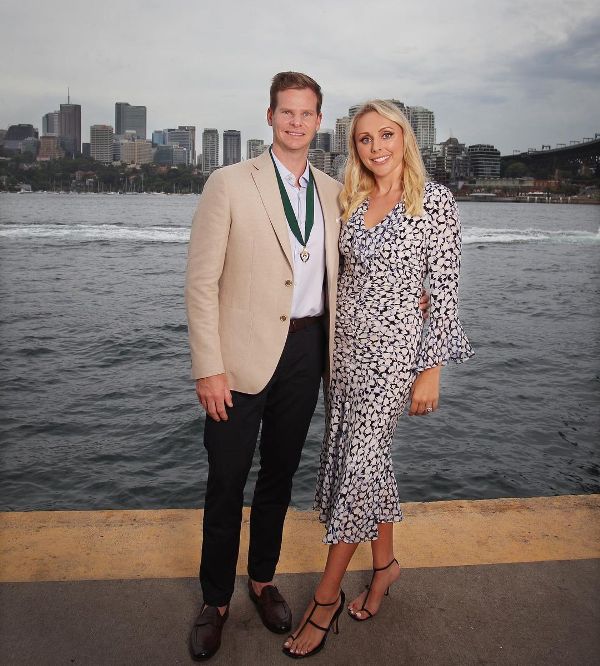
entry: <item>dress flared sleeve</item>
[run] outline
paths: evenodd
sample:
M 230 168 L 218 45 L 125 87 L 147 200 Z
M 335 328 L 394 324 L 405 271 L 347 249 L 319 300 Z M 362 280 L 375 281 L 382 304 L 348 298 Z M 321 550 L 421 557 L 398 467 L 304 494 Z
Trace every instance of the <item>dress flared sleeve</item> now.
M 431 225 L 427 241 L 427 255 L 431 303 L 429 320 L 424 332 L 416 367 L 417 372 L 440 365 L 446 365 L 450 361 L 463 362 L 474 354 L 458 318 L 458 292 L 461 246 L 461 235 L 458 211 L 454 198 L 448 189 L 442 186 L 432 184 L 426 189 L 425 211 L 430 217 Z

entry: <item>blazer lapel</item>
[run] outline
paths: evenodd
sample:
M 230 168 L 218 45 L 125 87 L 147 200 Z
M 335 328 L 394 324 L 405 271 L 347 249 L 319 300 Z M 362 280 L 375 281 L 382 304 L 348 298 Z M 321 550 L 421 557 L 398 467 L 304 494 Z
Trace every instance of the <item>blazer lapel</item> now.
M 265 152 L 253 161 L 253 167 L 252 176 L 274 231 L 290 265 L 293 269 L 293 260 L 286 218 L 274 170 L 274 166 L 267 149 Z

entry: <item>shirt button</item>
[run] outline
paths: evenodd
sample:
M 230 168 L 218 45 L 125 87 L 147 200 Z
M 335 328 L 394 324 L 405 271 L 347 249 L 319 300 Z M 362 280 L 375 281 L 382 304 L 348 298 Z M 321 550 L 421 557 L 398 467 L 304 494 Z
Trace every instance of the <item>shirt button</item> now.
M 285 281 L 285 286 L 292 286 L 292 281 L 288 279 L 288 280 Z
M 280 316 L 280 321 L 284 322 L 287 321 L 287 316 L 283 315 Z

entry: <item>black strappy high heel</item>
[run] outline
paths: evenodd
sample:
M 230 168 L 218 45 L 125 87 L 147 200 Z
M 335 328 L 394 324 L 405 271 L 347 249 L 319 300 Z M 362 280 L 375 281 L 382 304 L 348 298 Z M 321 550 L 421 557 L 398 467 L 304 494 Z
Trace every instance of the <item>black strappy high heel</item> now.
M 371 580 L 371 583 L 365 586 L 368 591 L 362 606 L 357 612 L 365 612 L 368 616 L 359 618 L 348 609 L 348 615 L 354 620 L 360 622 L 370 619 L 375 616 L 366 607 L 374 578 L 377 572 L 386 570 L 395 563 L 399 566 L 398 561 L 394 558 L 387 566 L 379 568 L 373 568 L 373 572 Z M 383 595 L 388 596 L 390 588 L 388 587 Z
M 342 589 L 338 597 L 334 602 L 324 604 L 320 603 L 313 597 L 314 606 L 309 615 L 296 635 L 291 634 L 288 638 L 295 640 L 309 623 L 316 628 L 324 632 L 324 636 L 319 644 L 309 652 L 303 654 L 290 652 L 290 649 L 285 647 L 282 648 L 283 653 L 292 658 L 298 659 L 312 656 L 322 650 L 325 645 L 329 631 L 333 628 L 333 633 L 338 634 L 339 630 L 338 620 L 345 603 L 345 595 Z M 328 626 L 324 627 L 317 625 L 311 618 L 317 607 L 321 607 L 332 606 L 338 602 L 340 600 L 339 606 L 336 610 Z

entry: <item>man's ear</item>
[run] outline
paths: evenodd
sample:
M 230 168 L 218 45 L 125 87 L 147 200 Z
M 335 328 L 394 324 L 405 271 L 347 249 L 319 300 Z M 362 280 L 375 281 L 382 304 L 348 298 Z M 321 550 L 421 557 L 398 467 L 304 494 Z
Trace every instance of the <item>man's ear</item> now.
M 267 114 L 266 114 L 268 126 L 272 126 L 272 121 L 273 113 L 271 108 L 269 107 L 267 110 Z

